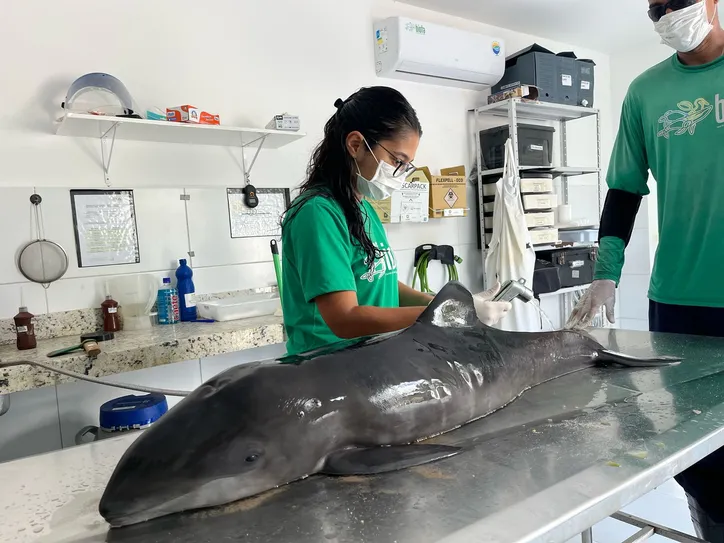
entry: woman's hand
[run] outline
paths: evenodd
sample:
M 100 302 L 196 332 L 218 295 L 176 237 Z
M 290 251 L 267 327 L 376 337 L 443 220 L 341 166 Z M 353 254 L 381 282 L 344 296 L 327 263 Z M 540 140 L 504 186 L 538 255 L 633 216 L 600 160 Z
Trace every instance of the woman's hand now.
M 474 305 L 479 320 L 488 326 L 492 326 L 498 323 L 501 319 L 505 317 L 512 308 L 511 302 L 496 302 L 492 300 L 500 290 L 501 286 L 499 282 L 491 288 L 483 292 L 473 296 Z

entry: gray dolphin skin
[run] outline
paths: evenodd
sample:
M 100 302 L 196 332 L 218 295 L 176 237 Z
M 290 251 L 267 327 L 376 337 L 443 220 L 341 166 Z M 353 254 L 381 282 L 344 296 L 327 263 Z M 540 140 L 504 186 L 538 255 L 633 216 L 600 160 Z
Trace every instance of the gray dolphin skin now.
M 99 511 L 112 527 L 126 526 L 173 513 L 226 504 L 316 474 L 339 475 L 377 474 L 422 464 L 459 454 L 457 447 L 419 443 L 428 438 L 448 432 L 506 406 L 531 387 L 602 362 L 614 362 L 629 366 L 671 365 L 681 360 L 669 357 L 638 359 L 609 352 L 585 333 L 573 331 L 538 333 L 505 332 L 484 325 L 477 319 L 471 293 L 455 281 L 445 286 L 414 325 L 400 332 L 370 339 L 336 352 L 312 354 L 298 364 L 263 364 L 253 368 L 240 366 L 229 369 L 200 386 L 139 437 L 120 459 L 100 501 Z

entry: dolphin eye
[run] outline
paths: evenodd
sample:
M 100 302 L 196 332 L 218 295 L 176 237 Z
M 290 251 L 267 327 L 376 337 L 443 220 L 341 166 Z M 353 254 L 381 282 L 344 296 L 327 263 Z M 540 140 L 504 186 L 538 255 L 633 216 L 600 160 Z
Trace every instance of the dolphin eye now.
M 260 456 L 256 454 L 252 454 L 248 456 L 247 456 L 245 460 L 248 463 L 253 463 L 257 461 L 259 457 Z

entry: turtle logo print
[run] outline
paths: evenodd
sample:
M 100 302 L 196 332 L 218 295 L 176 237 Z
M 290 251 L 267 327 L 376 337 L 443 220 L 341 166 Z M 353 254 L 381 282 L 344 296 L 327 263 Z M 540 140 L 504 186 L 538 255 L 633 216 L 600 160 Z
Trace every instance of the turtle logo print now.
M 662 137 L 669 139 L 671 132 L 678 136 L 684 134 L 695 135 L 696 125 L 708 117 L 714 108 L 705 98 L 698 98 L 693 103 L 688 101 L 682 101 L 677 104 L 678 109 L 667 111 L 664 115 L 659 118 L 659 124 L 662 125 L 661 130 L 657 133 L 658 137 Z
M 393 252 L 389 248 L 383 249 L 378 242 L 374 244 L 382 251 L 382 256 L 376 260 L 374 265 L 365 273 L 360 278 L 361 280 L 365 280 L 371 283 L 389 273 L 397 271 L 397 262 Z

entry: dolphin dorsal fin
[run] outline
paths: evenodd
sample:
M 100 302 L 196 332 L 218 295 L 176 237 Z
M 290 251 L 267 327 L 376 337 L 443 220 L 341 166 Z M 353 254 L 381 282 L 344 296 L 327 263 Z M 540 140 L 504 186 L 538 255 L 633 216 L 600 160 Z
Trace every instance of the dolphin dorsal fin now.
M 428 324 L 439 327 L 450 327 L 457 328 L 474 326 L 478 322 L 472 295 L 462 284 L 456 281 L 451 281 L 445 285 L 418 319 L 417 323 Z

